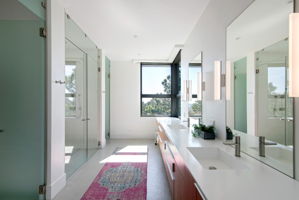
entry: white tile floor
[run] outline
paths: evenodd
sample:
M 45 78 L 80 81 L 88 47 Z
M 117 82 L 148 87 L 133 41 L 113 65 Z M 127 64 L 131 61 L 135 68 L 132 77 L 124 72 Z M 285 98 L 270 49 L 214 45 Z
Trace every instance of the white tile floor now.
M 65 168 L 65 170 L 67 178 L 68 178 L 79 168 L 91 157 L 99 150 L 97 149 L 88 149 L 88 151 L 87 153 L 87 149 L 74 149 L 70 152 L 72 153 L 66 153 L 66 155 L 65 155 L 68 160 L 68 163 L 66 163 Z
M 112 154 L 116 147 L 124 147 L 128 145 L 148 145 L 149 149 L 148 155 L 147 194 L 147 200 L 170 200 L 171 198 L 170 194 L 167 180 L 164 167 L 158 147 L 154 145 L 154 140 L 117 140 L 113 139 L 113 140 L 108 141 L 107 145 L 104 149 L 100 150 L 86 163 L 80 168 L 68 179 L 67 184 L 63 190 L 56 196 L 55 200 L 80 200 L 80 199 L 89 186 L 104 164 L 99 162 Z

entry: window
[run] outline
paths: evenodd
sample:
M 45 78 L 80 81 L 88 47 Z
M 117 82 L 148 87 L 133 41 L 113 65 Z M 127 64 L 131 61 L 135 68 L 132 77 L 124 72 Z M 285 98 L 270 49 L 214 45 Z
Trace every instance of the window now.
M 65 113 L 66 117 L 76 117 L 76 76 L 76 67 L 75 63 L 67 63 L 65 66 Z
M 179 98 L 177 98 L 178 92 L 179 83 L 178 78 L 179 74 L 179 70 L 178 66 L 171 64 L 167 64 L 141 63 L 141 117 L 156 117 L 169 116 L 178 117 L 178 112 Z
M 268 115 L 270 118 L 275 117 L 285 117 L 285 111 L 286 104 L 284 103 L 290 103 L 285 100 L 286 94 L 286 67 L 282 66 L 268 66 L 267 68 L 268 78 L 268 84 L 267 82 L 268 90 Z
M 198 76 L 199 74 L 202 70 L 201 64 L 190 64 L 189 67 L 189 80 L 193 81 L 192 82 L 192 101 L 190 101 L 188 105 L 189 109 L 189 116 L 192 117 L 201 117 L 202 115 L 202 101 L 197 99 L 197 93 L 198 85 L 197 87 L 198 81 Z
M 171 116 L 171 65 L 169 64 L 160 65 L 148 64 L 141 64 L 141 87 L 142 85 L 141 92 L 141 115 L 145 117 L 150 116 Z

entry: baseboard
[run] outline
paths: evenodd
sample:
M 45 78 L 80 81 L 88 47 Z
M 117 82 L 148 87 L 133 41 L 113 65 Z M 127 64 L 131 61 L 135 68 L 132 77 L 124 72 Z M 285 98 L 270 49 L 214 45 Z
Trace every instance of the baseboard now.
M 55 181 L 49 185 L 46 186 L 46 200 L 50 200 L 54 199 L 55 196 L 63 189 L 66 184 L 66 175 L 65 173 Z

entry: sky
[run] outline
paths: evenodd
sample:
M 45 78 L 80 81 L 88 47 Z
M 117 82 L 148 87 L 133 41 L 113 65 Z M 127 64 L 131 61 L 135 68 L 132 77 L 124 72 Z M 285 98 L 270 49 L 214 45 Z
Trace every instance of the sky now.
M 275 91 L 276 94 L 285 94 L 285 90 L 286 84 L 285 80 L 286 76 L 286 72 L 285 67 L 268 67 L 268 84 L 272 82 L 272 84 L 276 87 L 277 87 Z
M 146 67 L 142 67 L 142 93 L 145 94 L 154 94 L 161 93 L 165 94 L 163 85 L 161 84 L 164 79 L 171 73 L 170 65 L 161 65 L 163 66 L 153 65 L 155 66 Z

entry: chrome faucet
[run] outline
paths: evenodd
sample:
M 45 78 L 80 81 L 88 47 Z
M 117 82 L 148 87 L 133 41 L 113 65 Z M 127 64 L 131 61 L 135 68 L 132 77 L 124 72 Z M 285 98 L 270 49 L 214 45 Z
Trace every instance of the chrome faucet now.
M 236 157 L 240 157 L 241 148 L 241 144 L 240 140 L 241 140 L 240 136 L 235 136 L 235 143 L 233 144 L 231 144 L 235 146 L 235 155 Z
M 235 142 L 226 141 L 222 143 L 226 145 L 230 145 L 235 146 L 235 155 L 236 157 L 240 157 L 241 155 L 240 156 L 241 152 L 241 144 L 240 140 L 241 140 L 240 136 L 235 136 Z
M 189 129 L 190 125 L 190 118 L 188 116 L 187 120 L 183 120 L 182 122 L 185 123 L 183 122 L 187 122 L 187 126 Z
M 265 140 L 265 136 L 259 136 L 259 156 L 264 157 L 265 157 L 265 146 L 272 145 L 277 145 L 277 143 L 273 142 L 266 142 Z

